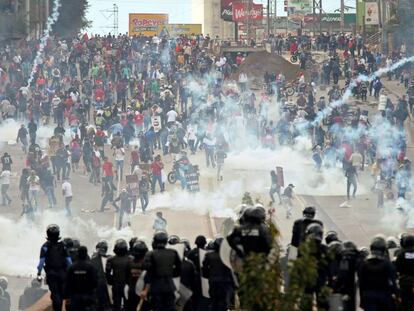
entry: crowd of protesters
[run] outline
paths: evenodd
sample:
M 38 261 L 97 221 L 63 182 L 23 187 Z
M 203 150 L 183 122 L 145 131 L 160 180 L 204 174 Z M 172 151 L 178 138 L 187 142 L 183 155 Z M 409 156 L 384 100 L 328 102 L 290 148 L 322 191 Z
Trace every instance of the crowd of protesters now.
M 265 74 L 265 89 L 257 93 L 250 88 L 249 73 L 236 70 L 244 61 L 243 54 L 213 54 L 211 50 L 214 40 L 201 36 L 170 38 L 115 35 L 83 37 L 65 39 L 49 38 L 39 63 L 32 72 L 32 65 L 40 42 L 23 40 L 0 49 L 0 106 L 2 122 L 12 119 L 22 123 L 15 137 L 25 155 L 25 167 L 20 175 L 19 190 L 23 205 L 22 213 L 32 216 L 41 209 L 38 198 L 42 189 L 51 209 L 57 206 L 55 191 L 56 181 L 60 181 L 67 215 L 72 216 L 71 203 L 75 194 L 71 182 L 71 174 L 88 174 L 90 184 L 101 186 L 102 202 L 96 209 L 103 212 L 109 202 L 120 214 L 118 228 L 128 223 L 127 213 L 135 212 L 139 197 L 143 214 L 150 203 L 149 193 L 155 194 L 158 185 L 161 192 L 166 190 L 166 175 L 163 158 L 170 157 L 177 166 L 175 171 L 183 189 L 187 188 L 185 176 L 191 165 L 191 156 L 204 150 L 206 167 L 217 169 L 217 181 L 223 180 L 223 167 L 227 153 L 235 149 L 262 147 L 275 149 L 277 145 L 292 145 L 299 136 L 311 137 L 315 174 L 325 167 L 334 167 L 338 162 L 342 164 L 347 186 L 347 199 L 356 195 L 358 173 L 368 164 L 372 166 L 373 189 L 379 193 L 378 207 L 384 207 L 380 195 L 392 191 L 394 179 L 398 197 L 405 199 L 411 175 L 411 166 L 406 157 L 406 142 L 403 125 L 412 114 L 414 95 L 410 69 L 406 67 L 390 72 L 388 79 L 399 79 L 407 89 L 408 100 L 402 95 L 395 105 L 384 89 L 380 76 L 367 82 L 359 80 L 353 85 L 351 80 L 361 74 L 372 74 L 382 65 L 390 66 L 404 56 L 404 52 L 385 58 L 365 44 L 360 36 L 331 35 L 312 38 L 275 37 L 270 40 L 277 54 L 286 51 L 298 56 L 303 72 L 296 83 L 285 81 L 283 72 Z M 148 249 L 146 245 L 133 241 L 129 247 L 124 240 L 115 245 L 115 256 L 107 260 L 104 270 L 100 256 L 106 258 L 107 244 L 97 246 L 99 273 L 90 267 L 86 248 L 77 247 L 77 258 L 66 256 L 66 248 L 72 247 L 58 243 L 59 233 L 52 230 L 49 244 L 42 248 L 40 273 L 48 257 L 49 247 L 69 268 L 61 275 L 47 276 L 50 288 L 55 310 L 60 310 L 64 296 L 63 279 L 67 277 L 65 289 L 74 310 L 87 310 L 88 304 L 95 306 L 95 292 L 99 292 L 105 282 L 112 285 L 113 310 L 120 310 L 123 301 L 125 307 L 135 311 L 140 300 L 152 296 L 153 310 L 174 310 L 174 289 L 171 278 L 181 276 L 183 285 L 194 286 L 192 292 L 200 294 L 199 284 L 190 284 L 195 272 L 209 278 L 212 310 L 226 310 L 234 305 L 234 285 L 232 275 L 220 261 L 218 251 L 221 241 L 212 242 L 213 255 L 205 256 L 212 262 L 200 264 L 198 256 L 191 263 L 164 249 L 169 237 L 160 234 L 154 238 L 152 258 L 157 264 L 143 264 Z M 367 308 L 378 301 L 385 306 L 392 305 L 397 292 L 396 279 L 381 240 L 370 249 L 393 282 L 380 288 L 372 288 L 361 282 L 360 289 L 364 296 L 361 302 Z M 341 99 L 345 90 L 338 85 L 340 76 L 352 87 L 352 100 L 378 99 L 378 114 L 368 120 L 368 111 L 354 108 L 348 100 L 334 108 L 328 108 L 330 103 Z M 2 158 L 1 189 L 3 206 L 13 204 L 8 195 L 12 157 L 5 153 Z M 127 186 L 117 189 L 128 174 L 137 175 L 138 188 L 135 192 Z M 327 53 L 327 60 L 316 66 L 308 52 L 313 50 L 321 50 Z M 149 275 L 139 293 L 134 292 L 137 281 L 137 270 L 146 270 Z M 41 137 L 38 130 L 46 125 L 54 128 L 52 137 Z M 201 302 L 201 307 L 193 302 L 180 310 L 203 310 L 209 303 Z M 273 121 L 270 113 L 274 105 L 279 109 L 281 118 Z M 88 283 L 78 286 L 85 280 L 78 277 L 75 270 L 86 271 Z M 188 260 L 191 253 L 188 243 L 179 239 L 169 244 L 184 243 Z M 337 287 L 336 274 L 329 281 L 332 289 L 344 295 Z M 166 289 L 158 283 L 157 277 L 168 280 Z M 125 299 L 124 286 L 129 285 L 129 299 Z M 319 231 L 313 228 L 308 234 L 319 235 Z M 203 249 L 206 243 L 200 240 L 196 244 Z M 168 272 L 164 265 L 164 256 L 169 265 Z M 159 285 L 146 287 L 152 281 Z M 401 247 L 412 248 L 411 242 Z M 385 293 L 386 298 L 374 302 Z M 356 310 L 354 304 L 346 310 Z M 289 95 L 289 87 L 296 96 Z M 322 88 L 328 88 L 327 94 L 323 93 Z

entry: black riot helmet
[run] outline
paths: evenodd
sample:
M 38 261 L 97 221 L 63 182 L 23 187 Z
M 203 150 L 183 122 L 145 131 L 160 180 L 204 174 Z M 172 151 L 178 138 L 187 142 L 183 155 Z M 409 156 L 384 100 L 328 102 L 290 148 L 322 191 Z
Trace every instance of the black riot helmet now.
M 255 206 L 246 210 L 246 218 L 247 222 L 257 224 L 263 223 L 266 219 L 266 211 L 262 204 L 257 203 Z
M 240 214 L 239 221 L 240 225 L 242 225 L 246 223 L 249 212 L 252 207 L 251 206 L 246 204 L 242 204 L 240 207 L 240 209 L 239 216 Z
M 129 250 L 131 251 L 133 247 L 133 246 L 138 239 L 137 237 L 132 237 L 129 242 Z
M 180 238 L 176 235 L 171 235 L 168 240 L 168 244 L 173 245 L 179 244 L 180 242 Z
M 153 244 L 152 242 L 153 249 L 165 248 L 168 242 L 168 234 L 165 232 L 162 231 L 155 233 L 153 239 Z
M 327 245 L 331 243 L 331 242 L 338 241 L 339 241 L 338 235 L 336 231 L 330 231 L 326 234 L 325 241 L 325 242 Z
M 393 237 L 391 236 L 386 239 L 387 250 L 388 249 L 398 248 L 398 241 L 396 237 Z
M 216 238 L 213 242 L 212 247 L 214 251 L 218 252 L 223 241 L 223 238 L 221 237 Z
M 134 257 L 139 259 L 144 257 L 147 252 L 148 252 L 148 248 L 145 242 L 141 240 L 137 240 L 132 247 L 131 252 L 131 253 Z
M 195 242 L 196 246 L 199 248 L 204 248 L 207 243 L 207 241 L 205 237 L 206 236 L 200 235 L 196 237 Z
M 58 225 L 54 224 L 50 224 L 47 228 L 46 232 L 47 236 L 47 240 L 53 242 L 57 242 L 60 238 L 60 229 Z
M 306 229 L 306 235 L 307 237 L 311 237 L 314 240 L 320 243 L 321 241 L 322 243 L 323 235 L 323 227 L 318 223 L 311 223 Z
M 128 246 L 127 242 L 123 239 L 117 239 L 115 243 L 114 250 L 113 250 L 115 254 L 119 256 L 123 256 L 127 254 L 128 250 Z
M 316 211 L 315 207 L 311 206 L 307 206 L 309 207 L 305 207 L 305 209 L 303 211 L 303 215 L 305 218 L 309 218 L 313 219 L 315 217 Z
M 351 241 L 344 241 L 343 244 L 345 250 L 350 251 L 357 251 L 357 247 L 355 243 Z
M 62 240 L 62 241 L 64 245 L 65 245 L 67 249 L 73 248 L 74 246 L 73 239 L 69 237 L 67 237 Z
M 375 255 L 384 256 L 387 250 L 387 245 L 385 239 L 381 237 L 375 237 L 372 241 L 370 245 L 370 250 L 373 255 Z
M 331 242 L 328 246 L 328 252 L 331 257 L 332 258 L 336 258 L 341 254 L 344 249 L 344 248 L 343 244 L 339 241 L 331 241 Z
M 98 242 L 96 246 L 96 250 L 98 254 L 102 256 L 106 255 L 106 254 L 108 250 L 108 245 L 107 241 L 103 240 L 99 242 Z
M 410 234 L 404 234 L 401 238 L 401 239 L 400 243 L 402 248 L 413 248 L 414 246 L 414 236 Z

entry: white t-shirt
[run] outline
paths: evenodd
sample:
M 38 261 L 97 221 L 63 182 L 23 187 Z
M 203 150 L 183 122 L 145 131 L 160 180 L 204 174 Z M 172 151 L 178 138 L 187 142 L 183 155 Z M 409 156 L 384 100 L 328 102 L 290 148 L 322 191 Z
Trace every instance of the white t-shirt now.
M 67 181 L 64 181 L 62 184 L 62 189 L 64 197 L 71 197 L 73 196 L 71 184 Z
M 115 160 L 118 161 L 123 161 L 125 157 L 125 152 L 124 148 L 119 148 L 115 149 Z
M 35 190 L 39 191 L 40 189 L 40 180 L 38 176 L 36 175 L 32 176 L 29 176 L 27 180 L 28 180 L 29 187 L 29 191 L 31 190 Z
M 10 184 L 10 180 L 11 172 L 8 170 L 4 170 L 1 174 L 0 176 L 1 184 L 6 185 Z
M 176 111 L 172 110 L 171 109 L 168 113 L 167 111 L 167 115 L 168 119 L 167 122 L 175 122 L 178 115 Z

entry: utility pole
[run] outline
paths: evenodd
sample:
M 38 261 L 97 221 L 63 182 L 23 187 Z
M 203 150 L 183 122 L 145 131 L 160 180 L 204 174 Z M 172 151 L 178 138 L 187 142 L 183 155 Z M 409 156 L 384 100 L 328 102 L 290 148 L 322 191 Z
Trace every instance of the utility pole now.
M 118 6 L 115 4 L 113 4 L 113 8 L 112 9 L 100 10 L 100 11 L 104 17 L 108 20 L 112 18 L 113 18 L 112 25 L 110 26 L 103 26 L 100 28 L 109 29 L 113 30 L 111 31 L 113 35 L 118 35 L 118 27 L 119 23 L 118 16 Z M 103 13 L 112 13 L 108 16 L 107 16 Z
M 318 21 L 319 25 L 319 33 L 322 34 L 322 15 L 323 11 L 322 6 L 322 0 L 313 0 L 313 25 L 314 33 L 316 33 L 316 24 Z M 316 10 L 319 10 L 319 20 L 317 21 L 316 15 L 317 17 Z
M 341 0 L 340 7 L 340 30 L 342 34 L 344 31 L 344 25 L 345 27 L 344 22 L 345 24 L 344 19 L 344 13 L 345 7 L 344 0 Z

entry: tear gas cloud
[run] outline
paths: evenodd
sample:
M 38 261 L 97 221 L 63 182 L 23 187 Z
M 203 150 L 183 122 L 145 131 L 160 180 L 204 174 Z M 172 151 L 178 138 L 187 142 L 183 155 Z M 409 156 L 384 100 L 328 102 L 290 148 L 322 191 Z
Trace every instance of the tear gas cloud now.
M 0 242 L 2 253 L 8 255 L 0 257 L 0 274 L 19 276 L 26 276 L 35 275 L 40 252 L 40 247 L 45 241 L 45 232 L 48 225 L 54 223 L 58 224 L 61 230 L 62 238 L 67 237 L 80 239 L 81 243 L 87 246 L 90 252 L 95 249 L 95 245 L 99 240 L 104 239 L 108 240 L 111 249 L 114 245 L 114 241 L 119 238 L 124 238 L 128 240 L 133 236 L 133 232 L 128 228 L 119 231 L 114 228 L 108 228 L 99 226 L 92 220 L 86 221 L 78 217 L 70 219 L 66 217 L 64 212 L 53 212 L 49 210 L 45 210 L 40 217 L 36 217 L 34 221 L 28 219 L 23 217 L 18 220 L 13 220 L 4 216 L 0 216 L 0 226 L 2 230 L 0 237 Z M 88 246 L 87 241 L 96 241 L 92 244 Z

